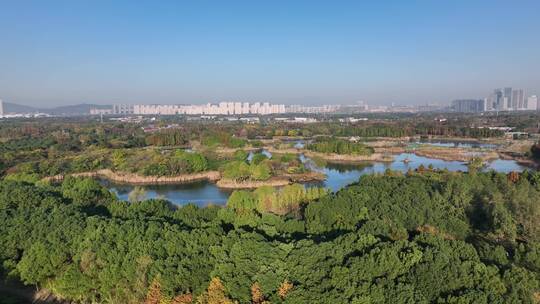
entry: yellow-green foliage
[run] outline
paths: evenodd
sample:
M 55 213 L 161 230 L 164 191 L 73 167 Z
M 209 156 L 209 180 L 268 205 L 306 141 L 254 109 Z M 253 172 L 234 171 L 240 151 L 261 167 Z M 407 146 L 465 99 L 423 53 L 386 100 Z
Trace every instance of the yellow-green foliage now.
M 326 195 L 330 192 L 326 188 L 312 187 L 307 188 L 300 184 L 288 185 L 282 188 L 276 188 L 269 186 L 264 186 L 259 188 L 252 192 L 244 190 L 240 190 L 233 192 L 227 203 L 228 206 L 237 210 L 251 210 L 255 209 L 259 212 L 264 213 L 268 212 L 276 214 L 285 214 L 297 212 L 302 205 Z

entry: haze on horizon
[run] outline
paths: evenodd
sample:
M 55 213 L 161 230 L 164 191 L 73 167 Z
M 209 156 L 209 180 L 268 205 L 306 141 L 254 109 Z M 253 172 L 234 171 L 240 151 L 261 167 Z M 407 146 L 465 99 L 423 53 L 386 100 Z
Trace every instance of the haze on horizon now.
M 201 103 L 223 101 L 265 101 L 290 104 L 347 104 L 362 100 L 372 104 L 405 104 L 446 103 L 455 98 L 483 98 L 496 87 L 509 86 L 523 88 L 527 94 L 540 94 L 540 1 L 391 1 L 367 4 L 356 1 L 136 1 L 1 1 L 0 8 L 0 100 L 41 107 L 81 103 Z

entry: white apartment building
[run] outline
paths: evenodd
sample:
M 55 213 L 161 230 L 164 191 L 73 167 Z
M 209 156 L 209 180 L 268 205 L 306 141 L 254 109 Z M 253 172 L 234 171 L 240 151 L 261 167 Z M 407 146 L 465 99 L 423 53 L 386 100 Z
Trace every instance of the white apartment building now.
M 156 115 L 177 115 L 181 114 L 188 115 L 247 115 L 251 114 L 256 115 L 265 115 L 289 113 L 334 113 L 340 110 L 344 106 L 338 105 L 306 106 L 302 105 L 292 105 L 286 106 L 283 104 L 272 104 L 268 102 L 257 102 L 253 103 L 245 102 L 220 102 L 216 104 L 209 103 L 200 105 L 184 105 L 180 104 L 166 105 L 159 104 L 143 105 L 113 105 L 112 110 L 112 114 Z M 92 110 L 91 113 L 97 113 L 103 111 Z
M 90 109 L 90 114 L 93 115 L 108 115 L 113 114 L 113 109 Z
M 528 97 L 526 103 L 526 109 L 529 110 L 539 110 L 540 108 L 538 102 L 538 97 L 535 95 Z
M 286 112 L 289 113 L 330 113 L 337 112 L 341 107 L 341 105 L 330 105 L 314 106 L 292 105 L 291 105 L 287 107 Z
M 134 107 L 133 105 L 123 104 L 119 104 L 117 105 L 113 105 L 112 109 L 112 113 L 115 114 L 134 114 Z
M 271 104 L 267 102 L 263 103 L 258 102 L 251 104 L 247 102 L 221 102 L 217 104 L 212 104 L 208 103 L 204 105 L 162 105 L 158 104 L 148 105 L 113 105 L 112 114 L 124 114 L 147 115 L 176 115 L 180 114 L 195 115 L 244 115 L 249 114 L 264 115 L 285 113 L 285 105 L 281 104 Z

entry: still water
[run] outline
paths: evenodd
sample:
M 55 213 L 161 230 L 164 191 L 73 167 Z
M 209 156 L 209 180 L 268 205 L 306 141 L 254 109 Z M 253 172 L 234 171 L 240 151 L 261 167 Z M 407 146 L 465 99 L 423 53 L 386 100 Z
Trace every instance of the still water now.
M 317 170 L 326 174 L 327 179 L 321 183 L 325 187 L 329 188 L 333 191 L 337 191 L 350 184 L 357 181 L 362 175 L 378 173 L 382 173 L 388 169 L 395 171 L 406 172 L 410 169 L 415 170 L 421 165 L 427 168 L 430 164 L 436 169 L 446 169 L 450 171 L 467 171 L 467 167 L 466 163 L 455 161 L 447 161 L 418 156 L 410 153 L 403 153 L 396 156 L 393 162 L 384 163 L 380 162 L 353 165 L 337 164 L 329 164 L 322 168 L 310 167 L 314 170 Z M 488 164 L 483 170 L 488 171 L 493 170 L 506 173 L 513 171 L 522 171 L 526 169 L 512 160 L 503 160 L 499 159 Z
M 146 199 L 161 198 L 166 199 L 177 205 L 184 205 L 190 203 L 200 206 L 205 206 L 213 204 L 224 205 L 232 191 L 223 190 L 219 188 L 214 184 L 206 181 L 202 181 L 183 185 L 156 185 L 142 186 L 146 193 Z M 128 200 L 129 193 L 133 190 L 134 186 L 117 184 L 106 181 L 102 181 L 102 184 L 117 195 L 120 200 Z
M 323 186 L 335 191 L 359 180 L 362 175 L 377 173 L 382 173 L 387 169 L 404 172 L 406 172 L 410 169 L 416 169 L 423 164 L 426 168 L 430 165 L 437 169 L 446 169 L 450 171 L 467 171 L 467 167 L 465 163 L 457 161 L 447 161 L 417 156 L 414 154 L 404 153 L 396 156 L 393 162 L 384 163 L 378 162 L 349 165 L 351 164 L 328 164 L 323 167 L 318 167 L 308 158 L 301 155 L 302 160 L 310 169 L 325 173 L 327 177 L 324 182 L 308 184 Z M 192 203 L 200 206 L 206 206 L 211 204 L 224 205 L 232 191 L 219 189 L 215 184 L 208 182 L 198 182 L 186 185 L 162 185 L 144 186 L 147 198 L 163 198 L 168 200 L 177 205 L 184 205 L 188 203 Z M 500 172 L 507 173 L 511 171 L 522 171 L 527 169 L 512 160 L 503 160 L 499 159 L 489 163 L 484 170 L 488 171 L 493 170 Z M 135 187 L 127 185 L 120 185 L 104 181 L 104 185 L 117 194 L 120 199 L 127 200 L 130 192 Z M 265 154 L 270 155 L 266 150 Z

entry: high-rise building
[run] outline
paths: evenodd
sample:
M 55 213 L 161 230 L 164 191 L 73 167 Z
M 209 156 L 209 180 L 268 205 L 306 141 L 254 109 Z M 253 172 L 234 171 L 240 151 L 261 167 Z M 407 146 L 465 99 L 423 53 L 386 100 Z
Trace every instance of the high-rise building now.
M 513 89 L 512 92 L 511 105 L 511 109 L 514 110 L 521 110 L 526 108 L 525 105 L 525 103 L 523 91 L 522 89 Z
M 463 112 L 472 113 L 481 112 L 485 111 L 484 100 L 469 99 L 463 99 L 461 100 L 456 100 L 452 101 L 452 109 L 457 112 Z
M 527 100 L 525 108 L 527 110 L 538 110 L 539 108 L 538 101 L 538 97 L 535 95 L 528 97 Z
M 0 116 L 3 116 L 4 115 L 4 111 L 3 102 L 0 98 Z
M 493 105 L 491 95 L 490 97 L 484 98 L 484 110 L 487 111 L 492 111 L 493 109 Z
M 486 110 L 493 110 L 498 111 L 503 110 L 505 109 L 504 102 L 504 94 L 502 89 L 495 89 L 491 96 L 488 99 L 486 106 L 485 105 Z
M 528 109 L 527 102 L 523 89 L 514 89 L 510 87 L 504 87 L 506 88 L 495 89 L 493 93 L 486 99 L 485 107 L 486 111 L 505 111 L 526 110 Z
M 503 109 L 501 110 L 507 110 L 512 108 L 512 89 L 511 87 L 507 87 L 503 89 Z

